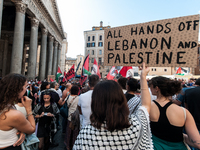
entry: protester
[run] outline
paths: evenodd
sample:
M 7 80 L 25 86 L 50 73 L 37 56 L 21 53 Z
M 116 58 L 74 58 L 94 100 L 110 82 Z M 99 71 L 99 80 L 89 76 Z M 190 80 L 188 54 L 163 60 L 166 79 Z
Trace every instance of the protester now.
M 200 140 L 199 132 L 198 131 L 193 118 L 189 112 L 189 111 L 177 105 L 172 103 L 169 98 L 171 96 L 181 91 L 181 82 L 179 81 L 174 81 L 168 78 L 162 77 L 163 76 L 159 76 L 157 77 L 152 78 L 149 84 L 152 94 L 157 96 L 157 99 L 152 102 L 150 115 L 152 136 L 154 147 L 155 150 L 172 150 L 177 149 L 186 150 L 187 148 L 183 141 L 183 127 L 185 127 L 185 129 L 188 135 L 189 136 L 185 135 L 184 136 L 186 143 L 192 146 L 196 147 L 200 147 L 198 144 Z M 194 143 L 191 141 L 195 141 Z
M 92 101 L 91 105 L 92 113 L 90 118 L 91 124 L 85 126 L 80 132 L 74 145 L 73 149 L 119 149 L 149 150 L 153 149 L 151 138 L 148 112 L 149 113 L 151 105 L 151 101 L 147 83 L 146 76 L 150 69 L 149 68 L 145 68 L 145 64 L 143 64 L 141 75 L 141 96 L 142 104 L 135 114 L 134 114 L 129 117 L 129 111 L 126 99 L 123 93 L 119 84 L 114 81 L 110 80 L 99 82 L 94 88 L 92 95 Z
M 65 90 L 63 91 L 62 98 L 63 102 L 64 101 L 66 97 L 70 94 L 71 87 L 72 87 L 71 83 L 67 83 L 66 86 Z M 64 102 L 63 103 L 64 105 Z
M 32 108 L 33 110 L 36 104 L 37 96 L 37 91 L 34 85 L 35 84 L 29 84 L 28 91 L 27 96 L 28 94 L 28 97 L 32 99 Z
M 67 125 L 65 138 L 65 142 L 64 142 L 66 145 L 67 150 L 71 150 L 73 146 L 77 136 L 78 136 L 79 130 L 79 128 L 73 129 L 70 128 L 71 119 L 72 117 L 71 118 L 72 113 L 74 113 L 77 107 L 77 106 L 79 99 L 78 95 L 79 91 L 79 87 L 75 85 L 74 84 L 71 88 L 71 94 L 68 99 L 67 102 L 69 108 L 68 109 L 68 120 Z
M 199 110 L 200 106 L 199 96 L 200 90 L 200 78 L 198 79 L 197 79 L 195 83 L 196 87 L 195 88 L 187 89 L 185 92 L 184 98 L 185 100 L 185 104 L 186 108 L 187 108 L 194 118 L 197 128 L 200 134 L 200 109 Z M 192 150 L 197 150 L 196 148 L 192 148 Z
M 23 133 L 30 134 L 34 133 L 35 131 L 35 122 L 34 118 L 32 114 L 32 109 L 31 104 L 32 100 L 26 96 L 24 96 L 24 95 L 27 90 L 27 81 L 25 76 L 18 74 L 7 74 L 0 82 L 0 134 L 0 149 L 13 150 L 21 150 L 21 146 L 19 146 L 23 143 L 25 136 Z M 19 111 L 15 109 L 14 104 L 18 103 L 19 98 L 26 110 L 27 115 L 26 117 Z M 18 131 L 22 133 L 23 134 L 20 134 L 24 136 L 22 138 L 21 135 L 19 141 L 17 135 Z
M 81 127 L 83 128 L 88 124 L 90 124 L 91 107 L 91 98 L 93 90 L 95 86 L 99 81 L 99 76 L 94 74 L 94 75 L 89 76 L 89 85 L 90 89 L 89 91 L 85 93 L 80 95 L 79 99 L 78 106 L 79 111 L 82 116 L 81 119 L 82 117 L 82 122 Z
M 62 98 L 62 102 L 60 104 L 61 106 L 64 105 L 65 101 L 66 103 L 67 98 L 70 94 L 71 88 L 72 87 L 71 83 L 67 83 L 66 86 L 65 90 L 63 91 Z M 66 132 L 67 120 L 68 119 L 63 117 L 62 120 L 62 133 L 65 134 Z
M 39 146 L 39 150 L 45 149 L 43 150 L 48 150 L 49 146 L 49 142 L 53 140 L 53 137 L 52 137 L 57 131 L 56 120 L 56 116 L 59 115 L 60 112 L 56 104 L 51 97 L 51 94 L 49 90 L 45 90 L 41 95 L 41 99 L 40 103 L 36 105 L 35 110 L 34 108 L 33 113 L 38 122 L 38 124 L 37 137 L 38 137 L 40 141 Z M 51 143 L 52 145 L 50 146 L 57 146 L 58 144 L 54 145 L 56 144 Z
M 42 92 L 42 91 L 50 88 L 50 86 L 49 82 L 45 81 L 42 81 L 41 88 L 40 87 L 40 92 Z
M 128 79 L 123 77 L 120 77 L 117 81 L 121 87 L 123 91 L 124 94 L 127 92 L 126 85 Z
M 137 80 L 133 78 L 129 78 L 126 85 L 127 91 L 125 94 L 125 96 L 127 100 L 128 108 L 129 106 L 130 115 L 134 113 L 139 107 L 140 105 L 141 107 L 141 99 L 140 95 L 138 95 L 136 94 L 138 89 L 140 89 L 140 85 Z

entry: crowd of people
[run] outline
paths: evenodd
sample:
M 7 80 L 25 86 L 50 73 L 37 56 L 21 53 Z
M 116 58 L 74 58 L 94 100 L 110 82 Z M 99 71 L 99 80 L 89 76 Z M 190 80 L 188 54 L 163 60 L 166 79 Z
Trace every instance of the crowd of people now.
M 150 69 L 144 65 L 140 68 L 141 72 L 140 79 L 128 78 L 121 77 L 117 80 L 100 80 L 98 75 L 90 75 L 87 81 L 81 86 L 78 80 L 74 80 L 66 82 L 62 82 L 32 81 L 27 81 L 25 76 L 18 74 L 10 74 L 4 77 L 0 81 L 0 149 L 9 150 L 20 150 L 26 147 L 32 150 L 47 150 L 51 147 L 55 147 L 59 145 L 55 141 L 55 136 L 58 130 L 62 130 L 63 135 L 65 135 L 64 143 L 67 150 L 92 149 L 123 149 L 146 150 L 184 150 L 191 149 L 193 150 L 200 149 L 200 137 L 199 133 L 200 129 L 200 103 L 198 99 L 200 91 L 200 79 L 192 79 L 187 82 L 183 80 L 171 79 L 160 76 L 155 77 L 150 80 L 145 79 Z M 32 144 L 26 144 L 27 141 Z

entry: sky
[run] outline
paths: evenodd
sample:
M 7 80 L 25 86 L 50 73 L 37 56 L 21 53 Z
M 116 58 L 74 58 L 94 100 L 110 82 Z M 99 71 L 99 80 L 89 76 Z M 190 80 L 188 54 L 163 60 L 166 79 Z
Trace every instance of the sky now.
M 108 26 L 115 27 L 127 25 L 147 22 L 151 21 L 160 20 L 178 17 L 192 15 L 200 14 L 200 0 L 57 0 L 58 7 L 59 11 L 64 32 L 68 33 L 67 34 L 68 48 L 67 57 L 76 58 L 77 55 L 84 55 L 84 45 L 85 47 L 84 38 L 84 31 L 92 30 L 92 26 L 99 26 L 101 21 L 103 21 L 103 26 Z

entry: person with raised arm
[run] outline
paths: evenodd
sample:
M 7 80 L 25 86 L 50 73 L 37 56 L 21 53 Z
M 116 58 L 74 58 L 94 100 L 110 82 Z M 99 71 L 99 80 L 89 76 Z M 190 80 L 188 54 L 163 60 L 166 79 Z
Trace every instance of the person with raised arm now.
M 129 116 L 129 110 L 125 96 L 120 86 L 117 82 L 111 80 L 107 80 L 99 82 L 94 88 L 92 95 L 92 99 L 91 108 L 92 113 L 90 117 L 91 124 L 86 125 L 79 133 L 79 134 L 73 148 L 74 150 L 79 149 L 134 149 L 141 150 L 143 149 L 148 150 L 152 150 L 153 148 L 151 137 L 149 121 L 149 114 L 151 106 L 151 100 L 146 79 L 146 75 L 149 73 L 149 69 L 143 62 L 143 67 L 140 67 L 141 71 L 140 81 L 141 85 L 141 97 L 142 105 L 138 108 L 137 112 Z
M 34 118 L 32 114 L 32 109 L 31 105 L 32 101 L 31 99 L 24 95 L 27 90 L 27 81 L 25 76 L 18 74 L 9 74 L 2 78 L 0 82 L 0 149 L 13 150 L 21 150 L 21 145 L 25 139 L 25 135 L 22 133 L 31 134 L 35 132 L 35 122 Z M 26 110 L 27 115 L 25 118 L 24 114 L 19 111 L 15 108 L 14 104 L 19 102 L 17 101 L 21 98 L 21 101 Z M 19 139 L 17 133 L 21 133 L 21 135 Z

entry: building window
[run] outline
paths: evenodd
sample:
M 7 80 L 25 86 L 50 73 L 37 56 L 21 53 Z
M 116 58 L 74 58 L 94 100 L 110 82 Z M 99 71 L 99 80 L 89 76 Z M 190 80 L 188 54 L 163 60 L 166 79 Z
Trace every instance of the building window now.
M 99 50 L 99 55 L 102 55 L 102 50 Z
M 102 27 L 99 29 L 102 30 Z
M 167 72 L 167 69 L 164 69 L 165 72 Z
M 94 59 L 93 57 L 91 63 L 94 63 Z
M 156 68 L 154 68 L 154 71 L 156 71 Z
M 92 55 L 94 55 L 94 50 L 92 50 Z
M 93 68 L 94 67 L 91 67 L 91 72 Z
M 95 31 L 95 28 L 93 28 L 93 31 Z
M 100 42 L 102 39 L 102 35 L 100 35 L 99 38 Z
M 94 43 L 90 43 L 92 44 L 91 47 L 95 47 L 95 43 L 93 42 Z
M 90 54 L 90 50 L 88 50 L 88 54 Z
M 90 43 L 87 43 L 87 47 L 90 47 Z
M 99 58 L 98 63 L 99 64 L 101 65 L 102 63 L 102 58 Z
M 88 36 L 88 41 L 90 41 L 90 36 Z
M 154 71 L 153 67 L 151 70 Z
M 82 60 L 82 57 L 80 57 L 80 60 Z
M 92 36 L 92 41 L 95 41 L 95 36 Z
M 103 42 L 99 42 L 98 45 L 100 47 L 104 46 L 103 45 Z

